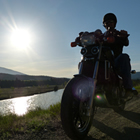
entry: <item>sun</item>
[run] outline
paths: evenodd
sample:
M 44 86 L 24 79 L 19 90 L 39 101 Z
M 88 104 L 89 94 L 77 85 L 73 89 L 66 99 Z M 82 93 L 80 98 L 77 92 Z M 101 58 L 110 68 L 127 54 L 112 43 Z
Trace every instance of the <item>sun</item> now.
M 31 39 L 29 31 L 25 29 L 15 29 L 12 31 L 11 40 L 12 44 L 16 47 L 23 49 L 25 49 L 30 45 Z

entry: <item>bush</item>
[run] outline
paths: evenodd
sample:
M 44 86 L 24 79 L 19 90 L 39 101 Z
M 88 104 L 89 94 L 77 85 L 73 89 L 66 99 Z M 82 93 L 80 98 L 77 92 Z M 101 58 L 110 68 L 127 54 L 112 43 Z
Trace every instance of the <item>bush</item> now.
M 54 91 L 57 91 L 58 90 L 58 86 L 55 86 L 54 89 Z

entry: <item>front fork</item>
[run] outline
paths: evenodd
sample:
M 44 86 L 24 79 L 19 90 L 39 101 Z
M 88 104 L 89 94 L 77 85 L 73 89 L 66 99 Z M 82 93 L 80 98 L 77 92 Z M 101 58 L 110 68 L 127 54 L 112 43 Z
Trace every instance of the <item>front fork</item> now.
M 91 87 L 91 96 L 87 106 L 87 111 L 86 116 L 89 116 L 87 117 L 91 116 L 93 107 L 94 100 L 95 96 L 95 92 L 97 81 L 98 71 L 99 67 L 99 63 L 101 55 L 102 49 L 102 43 L 100 43 L 98 57 L 95 64 L 94 70 L 92 83 L 89 85 L 91 85 L 90 89 Z M 82 74 L 82 71 L 83 63 L 82 63 L 79 68 L 79 74 Z

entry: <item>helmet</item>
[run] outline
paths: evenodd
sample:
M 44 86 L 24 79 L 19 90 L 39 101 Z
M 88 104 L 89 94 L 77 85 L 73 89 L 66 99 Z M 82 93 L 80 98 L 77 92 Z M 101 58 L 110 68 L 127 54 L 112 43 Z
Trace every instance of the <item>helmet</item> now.
M 116 26 L 117 20 L 116 16 L 112 13 L 107 13 L 103 18 L 103 26 L 105 22 L 109 20 L 113 20 L 115 22 L 115 26 Z

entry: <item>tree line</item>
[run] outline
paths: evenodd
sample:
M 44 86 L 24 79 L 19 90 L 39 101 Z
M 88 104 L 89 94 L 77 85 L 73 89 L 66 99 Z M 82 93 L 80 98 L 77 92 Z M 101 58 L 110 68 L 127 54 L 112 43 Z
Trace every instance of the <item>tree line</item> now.
M 60 85 L 65 84 L 70 80 L 66 78 L 51 78 L 48 80 L 18 80 L 20 79 L 12 80 L 0 80 L 0 88 L 4 88 L 19 87 L 24 87 L 33 86 L 37 86 L 52 85 Z M 137 86 L 140 85 L 140 79 L 135 79 L 137 80 L 132 80 L 133 82 L 133 86 Z
M 69 81 L 67 80 L 69 79 L 63 78 L 51 78 L 48 80 L 18 80 L 20 79 L 12 80 L 0 80 L 0 88 L 5 88 L 18 87 L 22 87 L 33 86 L 37 86 L 52 85 L 61 85 Z

